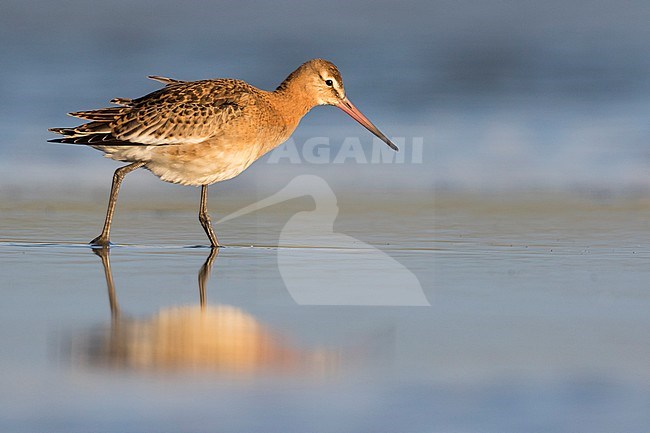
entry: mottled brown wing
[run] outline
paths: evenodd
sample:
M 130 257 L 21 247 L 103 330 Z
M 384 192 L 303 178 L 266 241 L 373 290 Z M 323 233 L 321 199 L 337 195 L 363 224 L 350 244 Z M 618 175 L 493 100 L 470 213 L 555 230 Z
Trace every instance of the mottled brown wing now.
M 132 100 L 132 106 L 111 122 L 110 127 L 112 134 L 117 140 L 148 145 L 158 145 L 201 142 L 218 135 L 225 125 L 242 115 L 250 95 L 250 86 L 233 80 L 206 80 L 202 81 L 169 84 L 164 88 L 138 99 Z
M 166 87 L 139 98 L 131 100 L 121 99 L 115 102 L 125 106 L 69 113 L 73 116 L 93 121 L 75 128 L 54 128 L 50 130 L 65 136 L 51 141 L 65 143 L 99 145 L 169 145 L 185 143 L 198 143 L 219 135 L 227 124 L 243 115 L 246 106 L 252 103 L 256 89 L 242 81 L 226 79 L 217 79 L 189 82 L 169 82 Z

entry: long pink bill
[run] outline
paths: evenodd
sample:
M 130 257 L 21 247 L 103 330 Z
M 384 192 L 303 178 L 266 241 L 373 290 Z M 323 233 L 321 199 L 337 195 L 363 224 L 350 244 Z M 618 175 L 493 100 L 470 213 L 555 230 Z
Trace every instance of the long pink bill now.
M 396 151 L 399 151 L 398 147 L 389 140 L 377 127 L 354 106 L 346 97 L 336 106 L 346 113 L 371 132 L 387 144 L 391 148 Z

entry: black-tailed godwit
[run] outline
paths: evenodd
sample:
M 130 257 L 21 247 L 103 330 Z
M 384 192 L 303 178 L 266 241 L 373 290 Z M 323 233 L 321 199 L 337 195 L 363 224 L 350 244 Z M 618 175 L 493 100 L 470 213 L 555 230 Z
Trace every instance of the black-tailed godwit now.
M 243 81 L 232 79 L 212 79 L 196 81 L 183 81 L 156 76 L 150 78 L 164 83 L 166 87 L 136 99 L 117 98 L 110 101 L 119 106 L 94 110 L 74 112 L 69 115 L 91 121 L 73 128 L 53 128 L 49 130 L 63 136 L 49 141 L 55 142 L 87 145 L 104 152 L 105 156 L 129 164 L 117 169 L 114 174 L 105 222 L 101 234 L 90 242 L 96 246 L 108 246 L 111 226 L 119 189 L 124 176 L 133 170 L 144 167 L 164 181 L 186 185 L 201 186 L 199 220 L 213 247 L 219 246 L 207 209 L 207 185 L 235 177 L 263 155 L 288 139 L 304 115 L 317 105 L 333 105 L 341 109 L 395 150 L 398 148 L 347 99 L 340 72 L 333 63 L 320 59 L 312 59 L 293 71 L 274 91 L 263 91 Z

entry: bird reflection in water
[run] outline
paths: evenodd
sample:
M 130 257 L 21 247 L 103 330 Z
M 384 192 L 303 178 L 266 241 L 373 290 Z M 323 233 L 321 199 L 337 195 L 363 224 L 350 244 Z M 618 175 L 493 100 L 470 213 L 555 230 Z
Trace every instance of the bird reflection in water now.
M 200 304 L 193 306 L 178 306 L 161 309 L 156 315 L 144 318 L 127 317 L 122 313 L 118 302 L 112 273 L 108 248 L 92 249 L 101 258 L 105 275 L 112 318 L 110 326 L 73 339 L 71 350 L 73 360 L 82 364 L 121 369 L 165 371 L 209 371 L 247 375 L 266 372 L 289 374 L 305 374 L 324 375 L 334 372 L 338 363 L 338 354 L 324 349 L 304 350 L 295 348 L 285 338 L 271 331 L 251 315 L 236 307 L 225 305 L 208 305 L 206 298 L 206 285 L 219 249 L 213 248 L 198 274 Z

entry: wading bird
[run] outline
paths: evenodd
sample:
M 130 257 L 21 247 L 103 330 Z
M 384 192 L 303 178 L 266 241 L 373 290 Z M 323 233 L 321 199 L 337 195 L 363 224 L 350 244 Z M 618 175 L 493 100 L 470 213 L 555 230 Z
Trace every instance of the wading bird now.
M 73 128 L 50 128 L 52 132 L 62 135 L 51 142 L 87 145 L 103 152 L 107 158 L 129 163 L 114 172 L 105 222 L 101 234 L 90 242 L 93 246 L 109 246 L 111 224 L 121 183 L 125 175 L 143 166 L 164 181 L 174 183 L 201 187 L 199 220 L 213 247 L 219 246 L 207 209 L 207 185 L 235 177 L 263 155 L 287 140 L 291 135 L 304 115 L 317 105 L 332 105 L 341 109 L 396 151 L 396 146 L 347 99 L 340 73 L 334 64 L 322 59 L 313 59 L 298 67 L 272 92 L 261 90 L 243 81 L 232 79 L 212 79 L 196 81 L 183 81 L 157 76 L 148 78 L 164 83 L 165 87 L 137 99 L 117 98 L 110 101 L 119 106 L 70 113 L 71 116 L 91 121 Z

